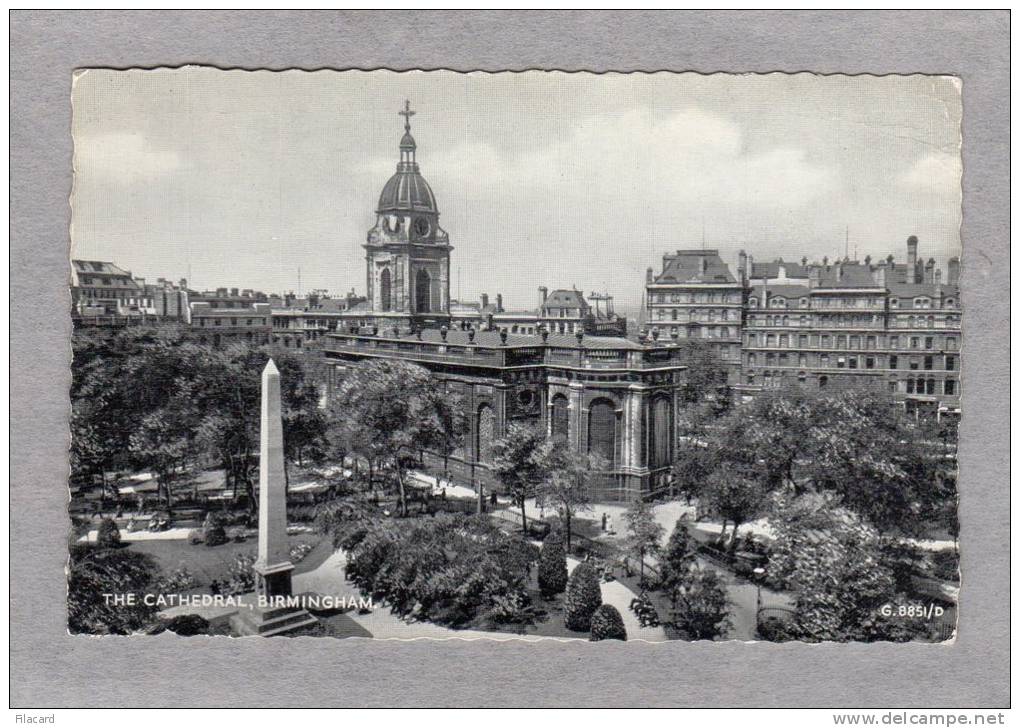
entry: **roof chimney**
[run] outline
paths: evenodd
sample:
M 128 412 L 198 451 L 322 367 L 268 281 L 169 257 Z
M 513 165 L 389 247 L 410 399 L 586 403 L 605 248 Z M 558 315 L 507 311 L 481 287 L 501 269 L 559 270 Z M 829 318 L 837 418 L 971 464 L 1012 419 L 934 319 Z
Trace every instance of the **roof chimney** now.
M 497 293 L 496 298 L 496 312 L 503 313 L 503 298 L 501 293 Z
M 953 256 L 955 257 L 950 258 L 947 264 L 947 284 L 952 285 L 958 285 L 960 277 L 960 258 Z
M 540 295 L 540 300 L 539 309 L 543 306 L 546 301 L 548 294 L 548 288 L 545 286 L 541 286 L 538 288 Z
M 487 308 L 489 304 L 489 297 L 487 293 L 481 293 L 481 305 L 483 309 Z
M 652 267 L 648 267 L 646 271 L 646 283 L 652 283 L 654 280 L 654 271 Z
M 912 234 L 907 240 L 907 256 L 908 276 L 913 276 L 917 261 L 918 238 Z M 915 282 L 911 280 L 907 282 Z

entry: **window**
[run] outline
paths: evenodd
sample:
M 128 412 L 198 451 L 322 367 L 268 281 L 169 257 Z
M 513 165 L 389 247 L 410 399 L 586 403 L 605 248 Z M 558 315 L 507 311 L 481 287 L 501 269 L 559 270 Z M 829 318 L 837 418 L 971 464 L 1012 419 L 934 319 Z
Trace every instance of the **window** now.
M 569 438 L 569 419 L 568 402 L 567 397 L 562 394 L 558 394 L 553 397 L 552 404 L 552 416 L 551 431 L 553 437 L 561 437 L 565 439 Z
M 923 362 L 923 366 L 924 370 L 928 371 L 932 370 L 933 366 L 933 356 L 925 356 Z
M 899 336 L 891 336 L 889 340 L 889 348 L 895 349 L 899 349 Z
M 828 335 L 821 335 L 821 346 L 824 348 L 829 348 L 831 344 L 831 337 Z
M 875 366 L 875 358 L 872 356 L 866 356 L 865 359 L 865 369 L 873 369 Z
M 850 369 L 858 369 L 858 357 L 853 356 L 848 358 L 848 365 Z
M 957 347 L 956 337 L 946 337 L 946 349 L 951 351 L 955 351 Z
M 836 337 L 836 349 L 846 349 L 847 345 L 847 338 L 844 334 Z
M 906 379 L 906 392 L 909 394 L 913 394 L 915 390 L 915 379 Z
M 846 364 L 846 358 L 841 356 L 837 358 L 837 368 L 844 368 Z
M 910 337 L 910 349 L 918 349 L 920 345 L 920 341 L 919 337 Z
M 391 311 L 391 275 L 389 269 L 384 269 L 380 275 L 380 311 Z
M 944 385 L 944 394 L 949 395 L 955 395 L 956 391 L 956 384 L 955 380 L 945 380 Z
M 823 375 L 818 378 L 818 384 L 819 388 L 824 388 L 828 385 L 828 380 L 827 376 Z
M 798 340 L 798 344 L 800 348 L 808 348 L 808 335 L 799 335 Z
M 895 381 L 890 381 L 888 384 L 889 390 L 890 392 L 895 393 L 897 390 L 897 382 Z
M 930 395 L 935 394 L 935 379 L 928 379 L 926 383 L 926 393 Z
M 955 357 L 951 356 L 945 356 L 945 369 L 948 371 L 953 371 L 955 368 Z
M 607 459 L 611 465 L 615 463 L 616 441 L 616 416 L 614 406 L 605 400 L 597 401 L 591 408 L 589 416 L 589 452 L 598 453 Z
M 916 357 L 912 357 L 909 362 L 909 370 L 919 370 L 919 362 Z
M 750 366 L 755 366 L 756 364 L 756 355 L 753 353 L 749 353 L 747 359 L 747 364 Z
M 849 336 L 849 349 L 856 350 L 860 348 L 860 340 L 858 336 Z
M 890 355 L 889 360 L 889 368 L 894 370 L 898 368 L 898 357 L 895 355 Z
M 933 348 L 933 337 L 925 337 L 924 344 L 925 344 L 924 349 L 929 350 Z

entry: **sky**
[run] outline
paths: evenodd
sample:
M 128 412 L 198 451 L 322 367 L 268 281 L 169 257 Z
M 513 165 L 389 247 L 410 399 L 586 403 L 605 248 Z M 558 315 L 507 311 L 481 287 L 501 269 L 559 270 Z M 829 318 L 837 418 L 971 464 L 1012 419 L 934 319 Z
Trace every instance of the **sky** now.
M 395 170 L 404 119 L 397 114 L 407 98 L 417 114 L 411 120 L 421 172 L 432 188 L 451 244 L 451 297 L 469 300 L 502 292 L 508 309 L 535 307 L 538 287 L 609 291 L 622 311 L 639 305 L 647 267 L 661 269 L 663 253 L 682 248 L 715 248 L 735 272 L 738 250 L 745 249 L 756 261 L 844 256 L 905 258 L 907 236 L 919 236 L 919 255 L 940 262 L 960 253 L 961 191 L 960 86 L 951 77 L 684 74 L 488 73 L 357 71 L 228 71 L 194 66 L 178 69 L 79 72 L 72 87 L 75 183 L 72 195 L 72 257 L 113 261 L 141 278 L 188 278 L 192 288 L 240 287 L 270 292 L 365 289 L 364 244 L 383 185 Z

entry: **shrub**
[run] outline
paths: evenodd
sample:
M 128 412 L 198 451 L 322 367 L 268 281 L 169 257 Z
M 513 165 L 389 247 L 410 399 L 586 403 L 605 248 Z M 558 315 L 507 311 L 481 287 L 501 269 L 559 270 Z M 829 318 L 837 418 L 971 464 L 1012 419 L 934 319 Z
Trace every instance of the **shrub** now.
M 103 518 L 98 527 L 96 543 L 99 548 L 113 548 L 119 546 L 121 542 L 121 537 L 119 529 L 115 521 L 111 518 Z
M 159 578 L 156 582 L 154 590 L 159 593 L 165 593 L 163 594 L 185 592 L 198 586 L 198 582 L 186 567 L 182 566 L 181 567 Z
M 726 630 L 729 623 L 728 616 L 728 602 L 726 593 L 717 575 L 714 571 L 697 567 L 689 571 L 682 589 L 676 591 L 676 606 L 674 614 L 674 627 L 686 639 L 696 640 L 703 639 L 713 639 L 722 635 Z
M 228 580 L 222 585 L 222 589 L 225 594 L 234 595 L 242 594 L 253 591 L 255 587 L 254 555 L 246 554 L 237 554 L 230 567 Z
M 516 624 L 521 626 L 533 624 L 538 615 L 527 594 L 523 592 L 515 592 L 505 596 L 496 596 L 493 600 L 493 605 L 486 614 L 487 621 L 494 625 L 509 624 Z
M 542 545 L 539 557 L 538 570 L 538 586 L 543 597 L 549 598 L 564 591 L 568 581 L 567 561 L 563 541 L 550 535 Z
M 202 617 L 196 614 L 188 614 L 175 616 L 165 625 L 167 630 L 175 633 L 180 636 L 189 636 L 202 635 L 207 633 L 210 625 L 208 621 Z
M 564 621 L 567 628 L 574 631 L 584 632 L 590 630 L 592 615 L 602 603 L 601 593 L 598 576 L 594 568 L 589 563 L 581 563 L 574 570 L 568 580 L 564 602 Z
M 204 541 L 205 545 L 211 547 L 220 545 L 226 543 L 228 540 L 224 527 L 220 524 L 216 524 L 205 531 L 204 536 Z
M 613 605 L 603 604 L 596 609 L 591 618 L 591 628 L 590 641 L 599 641 L 611 639 L 626 641 L 627 637 L 622 617 L 617 609 Z
M 441 514 L 425 519 L 389 519 L 357 508 L 331 507 L 321 513 L 319 521 L 333 536 L 333 543 L 347 550 L 346 576 L 367 596 L 386 601 L 395 614 L 457 627 L 491 614 L 503 619 L 522 605 L 511 605 L 504 599 L 525 590 L 529 571 L 538 555 L 538 550 L 515 534 L 505 534 L 488 517 Z

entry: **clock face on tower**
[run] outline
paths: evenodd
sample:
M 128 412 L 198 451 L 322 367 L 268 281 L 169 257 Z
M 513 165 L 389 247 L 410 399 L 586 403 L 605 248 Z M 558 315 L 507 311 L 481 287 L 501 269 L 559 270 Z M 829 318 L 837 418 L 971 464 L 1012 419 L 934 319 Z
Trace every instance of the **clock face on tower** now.
M 415 218 L 413 225 L 414 227 L 414 231 L 419 238 L 423 238 L 427 237 L 430 231 L 430 225 L 428 220 L 423 217 Z

